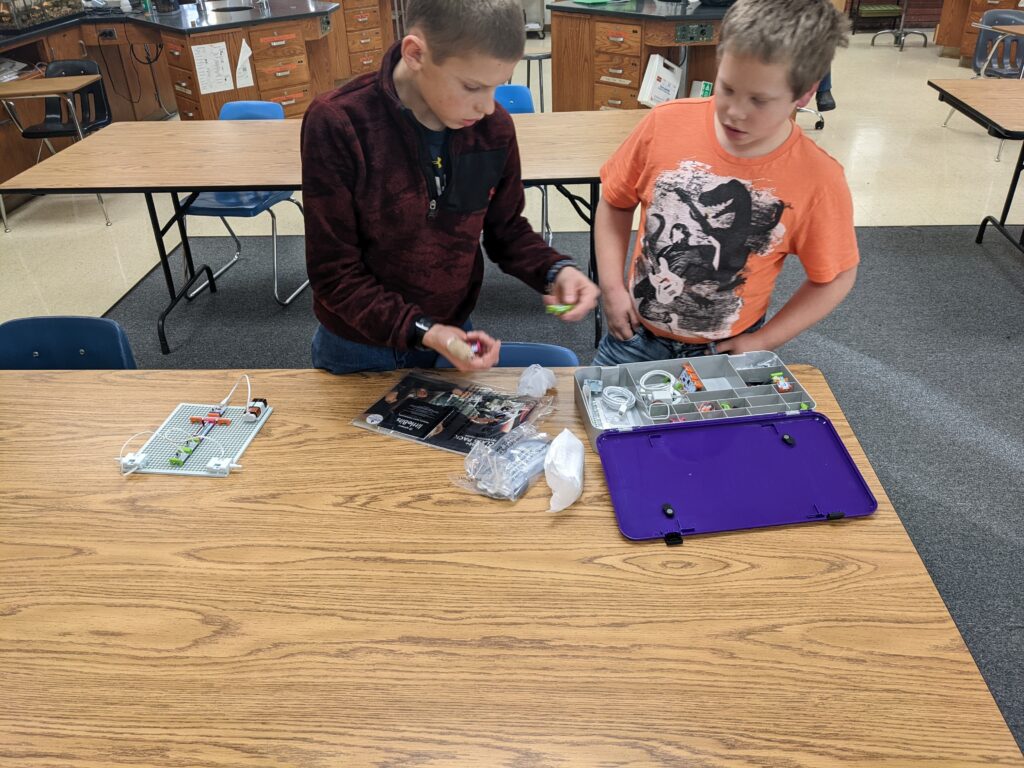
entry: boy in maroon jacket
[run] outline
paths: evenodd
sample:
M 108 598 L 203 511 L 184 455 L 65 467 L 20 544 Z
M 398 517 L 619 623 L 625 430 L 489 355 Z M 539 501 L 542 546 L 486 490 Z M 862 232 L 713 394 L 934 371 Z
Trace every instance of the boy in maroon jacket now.
M 385 53 L 379 73 L 362 76 L 312 102 L 302 125 L 303 197 L 305 208 L 307 266 L 319 325 L 312 342 L 313 365 L 336 373 L 433 366 L 440 353 L 461 370 L 484 370 L 497 363 L 500 343 L 482 330 L 465 330 L 478 297 L 483 274 L 481 238 L 487 254 L 501 269 L 546 294 L 544 302 L 576 305 L 561 319 L 580 320 L 595 306 L 599 289 L 568 260 L 546 245 L 522 215 L 524 197 L 514 125 L 508 113 L 494 102 L 495 87 L 507 81 L 523 52 L 525 37 L 521 8 L 516 0 L 409 0 L 406 13 L 407 36 Z M 468 360 L 459 356 L 459 339 L 477 350 Z

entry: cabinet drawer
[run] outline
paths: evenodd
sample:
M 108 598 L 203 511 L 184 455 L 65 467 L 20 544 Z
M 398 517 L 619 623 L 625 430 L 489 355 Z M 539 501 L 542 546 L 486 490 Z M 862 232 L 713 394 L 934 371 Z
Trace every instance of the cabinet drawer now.
M 378 8 L 380 0 L 344 0 L 344 6 L 350 9 L 361 8 Z
M 200 108 L 197 102 L 189 99 L 175 92 L 175 97 L 178 108 L 179 120 L 202 120 L 203 118 Z
M 302 57 L 306 55 L 305 43 L 302 34 L 300 25 L 296 24 L 287 25 L 262 25 L 249 29 L 249 40 L 255 61 L 266 60 L 274 61 L 282 59 Z
M 350 54 L 349 58 L 352 75 L 356 75 L 378 70 L 382 59 L 383 51 L 379 49 L 358 53 Z
M 640 107 L 638 100 L 638 89 L 634 89 L 598 84 L 594 86 L 594 109 L 636 109 Z
M 381 32 L 378 28 L 370 30 L 350 32 L 347 35 L 348 48 L 351 53 L 383 48 Z
M 191 70 L 194 66 L 189 47 L 184 38 L 170 36 L 164 33 L 162 38 L 167 59 L 169 65 L 187 70 Z
M 264 100 L 276 102 L 282 106 L 286 117 L 297 117 L 303 114 L 311 101 L 313 97 L 311 86 L 306 84 L 270 91 L 261 91 L 261 95 Z
M 349 10 L 345 11 L 344 15 L 346 30 L 350 32 L 366 29 L 380 28 L 380 15 L 378 10 L 374 8 L 354 8 Z
M 261 61 L 256 63 L 255 68 L 256 79 L 261 92 L 268 89 L 274 89 L 284 87 L 292 83 L 307 83 L 309 79 L 309 72 L 306 57 L 301 57 L 270 62 Z
M 641 74 L 639 58 L 605 53 L 595 53 L 594 58 L 595 82 L 634 88 L 638 88 L 640 84 Z
M 604 52 L 635 56 L 639 56 L 641 49 L 641 26 L 619 23 L 597 22 L 594 25 L 594 46 L 595 50 Z
M 170 66 L 168 69 L 172 85 L 176 98 L 182 97 L 194 100 L 200 96 L 194 74 L 190 71 L 183 70 L 176 66 Z

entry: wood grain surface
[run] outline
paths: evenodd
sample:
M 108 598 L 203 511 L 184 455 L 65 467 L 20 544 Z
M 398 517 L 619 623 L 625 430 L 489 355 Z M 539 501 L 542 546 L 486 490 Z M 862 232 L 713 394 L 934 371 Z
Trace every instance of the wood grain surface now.
M 72 93 L 102 78 L 100 75 L 88 75 L 14 80 L 0 83 L 0 99 L 12 99 Z
M 0 191 L 66 192 L 193 191 L 224 189 L 298 189 L 302 186 L 299 141 L 301 121 L 204 121 L 173 121 L 117 122 L 91 135 L 83 141 L 0 184 Z M 598 180 L 600 168 L 646 112 L 627 112 L 544 113 L 515 115 L 524 181 L 544 179 Z
M 929 85 L 952 96 L 983 115 L 1006 131 L 1012 133 L 1024 133 L 1024 81 L 1016 79 L 1000 79 L 977 79 L 929 80 Z
M 588 447 L 584 497 L 563 513 L 550 514 L 543 480 L 516 504 L 477 497 L 452 485 L 461 457 L 354 428 L 349 421 L 389 387 L 395 373 L 336 377 L 317 371 L 254 371 L 254 395 L 267 397 L 275 412 L 242 458 L 243 471 L 224 479 L 119 475 L 114 457 L 129 434 L 157 427 L 180 401 L 219 402 L 236 378 L 231 371 L 0 372 L 0 765 L 7 767 L 224 766 L 992 766 L 1024 763 L 962 639 L 821 375 L 807 366 L 792 368 L 839 431 L 881 504 L 871 518 L 694 537 L 680 547 L 626 541 L 616 527 L 597 457 Z M 585 437 L 573 407 L 569 371 L 562 371 L 557 412 L 544 423 L 551 434 L 568 427 Z M 478 382 L 514 387 L 515 371 L 479 375 Z

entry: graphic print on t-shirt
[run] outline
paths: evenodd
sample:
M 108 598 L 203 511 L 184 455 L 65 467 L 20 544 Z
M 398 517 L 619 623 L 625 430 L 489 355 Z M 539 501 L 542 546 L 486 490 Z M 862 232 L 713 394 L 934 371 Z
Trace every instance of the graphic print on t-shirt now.
M 736 292 L 745 283 L 744 271 L 750 256 L 767 255 L 781 242 L 786 228 L 780 221 L 787 204 L 776 197 L 771 190 L 758 189 L 749 182 L 714 174 L 707 164 L 684 160 L 676 170 L 661 173 L 655 183 L 651 202 L 646 213 L 645 233 L 635 268 L 633 291 L 639 313 L 649 324 L 675 336 L 698 336 L 713 340 L 734 336 L 733 325 L 739 316 L 743 298 Z

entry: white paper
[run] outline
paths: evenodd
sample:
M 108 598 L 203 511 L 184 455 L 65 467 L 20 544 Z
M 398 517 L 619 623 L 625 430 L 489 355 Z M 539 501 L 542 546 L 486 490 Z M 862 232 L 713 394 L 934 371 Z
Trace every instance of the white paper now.
M 234 87 L 226 43 L 220 42 L 208 44 L 191 46 L 191 50 L 200 94 L 209 94 L 232 90 Z
M 254 83 L 250 61 L 252 52 L 245 38 L 243 38 L 241 44 L 238 62 L 235 72 L 235 77 L 238 88 L 252 87 Z

